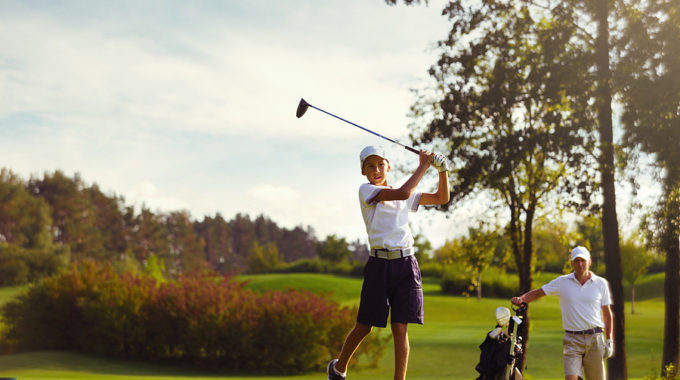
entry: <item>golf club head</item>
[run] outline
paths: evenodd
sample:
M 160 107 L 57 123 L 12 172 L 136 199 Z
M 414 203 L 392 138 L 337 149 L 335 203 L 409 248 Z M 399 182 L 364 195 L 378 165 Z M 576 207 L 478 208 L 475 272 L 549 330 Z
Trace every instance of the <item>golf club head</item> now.
M 307 110 L 309 106 L 309 102 L 308 104 L 303 98 L 301 98 L 296 111 L 296 117 L 299 118 L 303 116 Z
M 509 309 L 505 307 L 498 307 L 495 311 L 495 317 L 497 322 L 499 326 L 503 326 L 503 327 L 507 325 L 510 319 L 511 315 L 511 313 Z

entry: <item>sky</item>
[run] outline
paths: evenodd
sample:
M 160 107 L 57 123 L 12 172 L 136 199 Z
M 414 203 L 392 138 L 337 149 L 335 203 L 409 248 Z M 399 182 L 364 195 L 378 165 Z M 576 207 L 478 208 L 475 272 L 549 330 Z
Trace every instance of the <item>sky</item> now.
M 187 210 L 195 221 L 220 213 L 227 221 L 239 213 L 255 217 L 264 214 L 282 227 L 311 226 L 321 240 L 332 234 L 352 240 L 367 238 L 358 203 L 358 187 L 366 179 L 360 175 L 359 152 L 365 145 L 383 145 L 394 166 L 416 165 L 418 156 L 313 109 L 297 120 L 294 112 L 300 99 L 408 145 L 409 107 L 416 101 L 412 91 L 432 84 L 426 72 L 437 59 L 436 43 L 447 35 L 451 25 L 441 14 L 444 1 L 430 0 L 427 6 L 386 5 L 383 0 L 117 1 L 0 1 L 0 167 L 7 167 L 26 180 L 59 170 L 72 177 L 77 172 L 86 184 L 97 184 L 106 194 L 124 197 L 126 205 L 145 206 L 160 212 Z M 415 232 L 423 234 L 435 247 L 464 232 L 477 216 L 489 211 L 487 202 L 471 202 L 448 213 L 424 210 L 410 216 Z M 418 190 L 435 191 L 437 174 L 430 168 Z M 393 170 L 391 184 L 400 185 L 407 177 Z
M 294 117 L 299 98 L 351 121 L 408 144 L 409 107 L 415 100 L 412 89 L 428 86 L 427 70 L 437 59 L 436 44 L 450 29 L 441 12 L 443 1 L 430 1 L 427 6 L 386 5 L 383 0 L 197 1 L 4 1 L 0 2 L 0 164 L 27 180 L 59 169 L 71 177 L 78 173 L 87 185 L 96 183 L 105 193 L 124 197 L 126 204 L 162 212 L 188 210 L 195 221 L 219 213 L 228 220 L 240 212 L 254 217 L 262 213 L 283 227 L 311 226 L 321 240 L 331 233 L 351 240 L 366 238 L 356 192 L 363 181 L 357 156 L 365 145 L 384 145 L 392 163 L 407 165 L 418 157 L 367 133 L 312 109 L 301 119 Z M 459 224 L 439 212 L 425 211 L 412 215 L 413 228 L 438 245 L 458 232 Z M 419 191 L 435 190 L 436 170 L 430 169 Z M 398 185 L 406 179 L 394 170 L 391 183 Z

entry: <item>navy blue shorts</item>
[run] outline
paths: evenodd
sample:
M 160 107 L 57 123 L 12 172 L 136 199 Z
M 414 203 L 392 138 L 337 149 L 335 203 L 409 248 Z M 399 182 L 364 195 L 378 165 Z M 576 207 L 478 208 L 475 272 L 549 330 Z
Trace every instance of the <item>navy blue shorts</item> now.
M 402 258 L 389 260 L 370 256 L 363 270 L 364 279 L 362 287 L 360 304 L 357 318 L 357 322 L 370 326 L 386 327 L 388 315 L 391 311 L 391 323 L 414 323 L 423 324 L 424 320 L 423 307 L 423 297 L 421 275 L 416 257 L 413 255 Z

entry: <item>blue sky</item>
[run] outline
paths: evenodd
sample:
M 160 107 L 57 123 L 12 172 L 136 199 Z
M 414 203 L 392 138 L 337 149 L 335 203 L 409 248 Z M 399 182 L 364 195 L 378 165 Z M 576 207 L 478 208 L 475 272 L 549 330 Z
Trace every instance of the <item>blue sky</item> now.
M 357 189 L 361 181 L 357 153 L 367 144 L 383 144 L 380 139 L 311 109 L 301 120 L 294 115 L 299 98 L 386 135 L 408 143 L 408 109 L 414 99 L 410 89 L 428 85 L 427 69 L 436 59 L 435 42 L 444 37 L 450 26 L 441 14 L 443 1 L 430 1 L 428 6 L 387 6 L 382 0 L 294 1 L 124 1 L 102 2 L 80 1 L 0 1 L 0 162 L 26 179 L 59 169 L 70 175 L 77 173 L 88 183 L 97 183 L 106 193 L 123 196 L 127 204 L 144 205 L 160 211 L 187 209 L 195 220 L 218 212 L 228 219 L 240 212 L 254 216 L 263 213 L 282 226 L 311 225 L 321 239 L 331 233 L 351 239 L 364 238 L 365 231 L 358 207 Z M 436 213 L 426 212 L 414 216 L 414 227 L 437 244 L 456 233 L 453 222 Z M 404 163 L 416 156 L 385 144 L 393 162 Z M 428 190 L 436 175 L 433 169 L 421 190 Z M 395 171 L 393 181 L 397 185 L 403 179 Z

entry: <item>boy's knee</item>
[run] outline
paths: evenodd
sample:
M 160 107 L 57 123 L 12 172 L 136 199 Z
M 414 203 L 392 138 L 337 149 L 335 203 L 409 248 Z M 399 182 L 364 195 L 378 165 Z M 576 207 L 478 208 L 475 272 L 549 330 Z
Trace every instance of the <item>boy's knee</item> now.
M 356 322 L 354 329 L 356 332 L 361 334 L 365 335 L 369 334 L 372 330 L 372 326 L 363 324 L 359 322 Z

